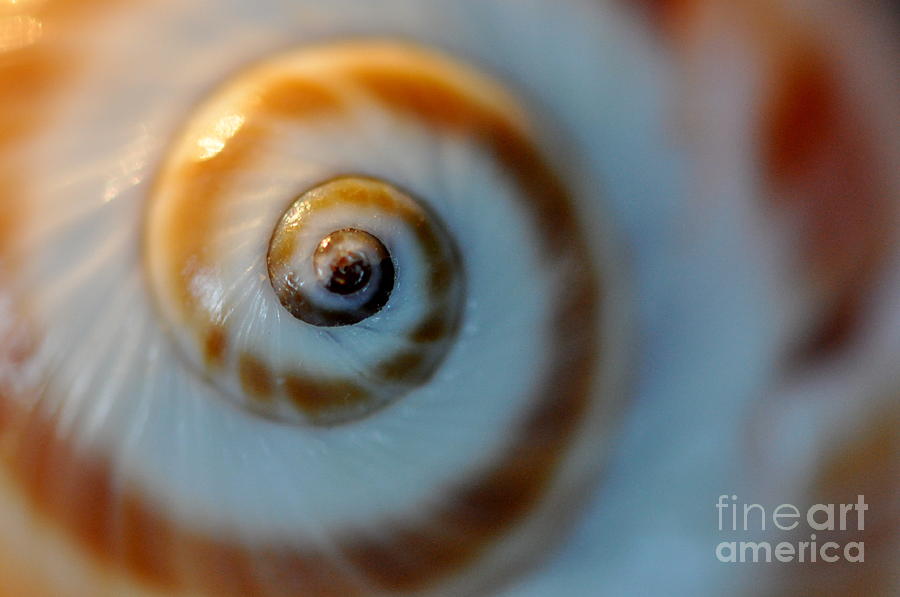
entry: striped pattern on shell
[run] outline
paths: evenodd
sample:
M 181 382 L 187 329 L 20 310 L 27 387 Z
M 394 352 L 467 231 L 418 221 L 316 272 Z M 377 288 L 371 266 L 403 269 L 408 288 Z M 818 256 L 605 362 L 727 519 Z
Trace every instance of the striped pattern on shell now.
M 876 6 L 842 8 L 825 0 L 383 0 L 261 0 L 249 3 L 118 0 L 0 0 L 0 597 L 544 597 L 636 594 L 721 595 L 735 588 L 711 554 L 719 537 L 709 525 L 716 493 L 759 493 L 758 501 L 844 500 L 859 488 L 872 499 L 871 560 L 863 567 L 755 569 L 742 576 L 747 595 L 896 593 L 897 514 L 896 355 L 900 353 L 900 161 L 895 50 Z

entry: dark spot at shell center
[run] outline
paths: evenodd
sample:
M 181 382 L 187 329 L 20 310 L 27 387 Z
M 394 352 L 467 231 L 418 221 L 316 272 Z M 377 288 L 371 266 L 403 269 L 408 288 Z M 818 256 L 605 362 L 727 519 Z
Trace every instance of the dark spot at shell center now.
M 365 288 L 372 276 L 372 264 L 367 260 L 366 256 L 356 252 L 349 252 L 339 256 L 330 264 L 331 274 L 325 286 L 329 291 L 343 295 L 353 294 Z
M 313 256 L 313 264 L 318 282 L 329 292 L 360 301 L 359 307 L 364 310 L 378 310 L 384 305 L 393 287 L 394 269 L 392 258 L 384 244 L 372 234 L 358 229 L 348 228 L 332 232 L 321 240 Z

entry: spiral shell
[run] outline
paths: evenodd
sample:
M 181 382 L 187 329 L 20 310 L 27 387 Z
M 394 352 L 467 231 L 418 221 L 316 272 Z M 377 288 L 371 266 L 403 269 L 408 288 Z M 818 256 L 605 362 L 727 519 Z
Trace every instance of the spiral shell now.
M 693 0 L 676 2 L 601 0 L 299 0 L 283 1 L 0 0 L 0 595 L 14 597 L 483 597 L 587 597 L 642 594 L 692 597 L 733 593 L 738 584 L 752 594 L 892 592 L 896 485 L 896 354 L 900 354 L 898 162 L 895 56 L 868 9 L 820 0 Z M 774 503 L 842 500 L 859 486 L 872 496 L 871 563 L 822 569 L 757 567 L 732 573 L 715 560 L 714 495 L 727 492 Z
M 17 473 L 31 500 L 52 513 L 77 540 L 118 573 L 168 591 L 188 589 L 211 595 L 479 594 L 534 558 L 595 478 L 610 407 L 616 400 L 621 368 L 620 319 L 604 300 L 607 266 L 578 223 L 576 199 L 540 149 L 542 136 L 527 108 L 499 83 L 451 58 L 409 43 L 361 40 L 297 49 L 239 72 L 202 102 L 167 149 L 147 201 L 141 236 L 147 298 L 135 283 L 111 292 L 119 298 L 107 316 L 146 311 L 140 336 L 129 338 L 118 375 L 69 388 L 53 381 L 78 369 L 99 370 L 88 354 L 55 358 L 53 347 L 69 345 L 87 330 L 51 301 L 34 308 L 47 332 L 32 358 L 35 378 L 51 377 L 39 388 L 26 385 L 12 414 Z M 459 177 L 490 180 L 490 196 L 448 179 L 441 187 L 383 156 L 440 146 Z M 68 302 L 83 305 L 109 288 L 58 286 Z M 148 376 L 134 401 L 119 398 L 134 373 Z M 50 471 L 89 471 L 90 483 L 54 478 Z M 83 445 L 68 436 L 75 425 L 90 430 Z M 45 275 L 68 266 L 53 252 Z M 210 451 L 223 451 L 218 468 L 211 471 Z M 202 419 L 203 435 L 187 435 Z M 110 343 L 93 358 L 108 359 Z

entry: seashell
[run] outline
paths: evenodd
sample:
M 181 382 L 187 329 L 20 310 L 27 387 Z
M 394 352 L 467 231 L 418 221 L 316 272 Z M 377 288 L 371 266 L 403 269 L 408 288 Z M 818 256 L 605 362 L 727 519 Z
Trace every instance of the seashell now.
M 169 594 L 266 595 L 480 594 L 538 556 L 595 479 L 612 409 L 620 399 L 623 352 L 620 305 L 604 287 L 619 288 L 608 253 L 589 241 L 576 213 L 581 200 L 545 154 L 536 120 L 527 107 L 500 83 L 457 60 L 409 41 L 361 40 L 304 46 L 245 67 L 209 93 L 174 135 L 134 216 L 126 244 L 139 237 L 141 249 L 115 250 L 109 235 L 91 235 L 65 252 L 44 240 L 61 229 L 83 234 L 100 223 L 98 207 L 86 222 L 35 225 L 26 241 L 36 268 L 15 272 L 23 298 L 54 279 L 53 290 L 31 303 L 33 350 L 16 372 L 6 418 L 11 476 L 30 502 L 115 579 L 111 584 L 85 583 L 117 595 L 131 585 Z M 384 156 L 441 146 L 457 172 L 482 179 L 482 186 L 443 183 L 405 171 Z M 58 350 L 81 342 L 96 348 L 69 354 Z
M 891 595 L 895 482 L 896 354 L 900 354 L 900 219 L 894 46 L 880 6 L 842 7 L 820 0 L 624 2 L 617 0 L 393 0 L 140 2 L 136 0 L 0 0 L 0 597 L 255 597 L 712 595 L 731 594 L 864 594 L 870 586 Z M 714 495 L 735 492 L 757 501 L 842 501 L 859 489 L 872 495 L 873 525 L 865 536 L 879 553 L 862 567 L 727 570 L 715 558 Z

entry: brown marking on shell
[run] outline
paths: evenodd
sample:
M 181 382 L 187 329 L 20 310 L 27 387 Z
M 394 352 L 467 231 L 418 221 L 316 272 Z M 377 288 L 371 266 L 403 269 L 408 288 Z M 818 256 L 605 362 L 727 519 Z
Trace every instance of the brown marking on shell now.
M 174 588 L 178 586 L 181 574 L 177 560 L 173 555 L 178 553 L 185 534 L 175 528 L 169 521 L 149 515 L 141 503 L 125 488 L 120 488 L 122 502 L 120 506 L 121 527 L 116 530 L 119 537 L 119 544 L 113 552 L 119 565 L 124 567 L 142 582 L 165 588 Z M 104 554 L 103 545 L 90 546 L 95 554 Z M 81 516 L 96 516 L 96 513 L 84 512 Z M 78 465 L 76 461 L 68 466 Z
M 228 341 L 225 327 L 220 325 L 210 325 L 207 330 L 203 343 L 203 347 L 204 363 L 209 367 L 221 367 L 224 362 L 226 354 Z
M 71 58 L 59 55 L 58 51 L 40 45 L 30 46 L 9 52 L 0 52 L 0 102 L 4 106 L 0 111 L 0 151 L 5 150 L 27 136 L 38 131 L 47 121 L 44 114 L 53 99 L 52 94 L 59 90 L 62 80 L 73 65 Z
M 459 263 L 454 263 L 453 255 L 448 255 L 444 249 L 439 243 L 435 234 L 428 226 L 422 225 L 416 228 L 417 240 L 424 254 L 430 273 L 428 282 L 431 301 L 436 303 L 445 299 L 455 279 L 455 269 L 459 267 Z
M 425 318 L 410 334 L 410 340 L 416 343 L 429 343 L 441 340 L 447 336 L 450 332 L 452 327 L 450 322 L 445 314 L 445 307 L 442 305 Z
M 267 256 L 267 264 L 270 272 L 274 263 L 277 267 L 287 269 L 289 265 L 296 248 L 296 239 L 294 234 L 289 233 L 281 234 L 274 233 L 271 239 Z M 292 229 L 287 232 L 293 232 Z
M 343 409 L 354 409 L 368 401 L 373 397 L 369 391 L 348 379 L 326 379 L 294 373 L 286 373 L 284 377 L 284 389 L 287 396 L 297 407 L 314 421 L 328 420 L 328 416 L 331 412 Z
M 396 353 L 376 366 L 374 371 L 377 376 L 387 381 L 410 383 L 420 383 L 421 379 L 428 374 L 432 364 L 427 362 L 426 355 L 422 350 L 412 350 L 412 351 Z
M 239 363 L 239 375 L 243 389 L 249 396 L 259 399 L 270 399 L 275 391 L 275 382 L 272 374 L 266 364 L 250 353 L 246 353 L 240 356 Z
M 269 87 L 263 90 L 256 108 L 263 114 L 274 117 L 296 120 L 303 120 L 322 116 L 345 108 L 339 95 L 328 86 L 314 80 L 301 78 L 295 75 L 288 78 L 277 80 Z
M 22 202 L 17 200 L 16 195 L 20 193 L 22 186 L 12 172 L 7 172 L 4 167 L 0 172 L 0 278 L 14 269 L 14 262 L 18 260 L 17 251 L 17 233 L 20 229 L 26 215 Z M 2 149 L 0 149 L 0 156 L 2 156 Z
M 828 355 L 846 344 L 854 335 L 866 299 L 871 293 L 894 237 L 889 202 L 878 182 L 875 148 L 858 116 L 858 109 L 839 80 L 822 45 L 798 47 L 791 55 L 783 57 L 764 114 L 762 138 L 762 161 L 776 192 L 774 205 L 799 217 L 802 230 L 801 258 L 810 264 L 814 280 L 834 294 L 828 309 L 800 355 L 804 360 Z

